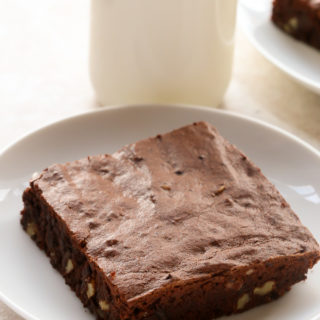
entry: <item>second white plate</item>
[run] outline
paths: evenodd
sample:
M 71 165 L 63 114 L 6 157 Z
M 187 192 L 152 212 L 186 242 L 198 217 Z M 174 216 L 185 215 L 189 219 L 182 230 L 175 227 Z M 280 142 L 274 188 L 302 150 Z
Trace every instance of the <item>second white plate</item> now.
M 51 266 L 48 259 L 36 246 L 22 229 L 19 222 L 22 205 L 21 195 L 32 173 L 41 170 L 51 164 L 69 161 L 96 154 L 111 153 L 126 144 L 200 120 L 205 120 L 216 126 L 224 136 L 233 142 L 251 158 L 276 185 L 300 217 L 303 223 L 312 231 L 316 238 L 320 240 L 320 153 L 296 138 L 280 130 L 257 121 L 212 109 L 199 107 L 157 106 L 129 106 L 131 107 L 111 108 L 74 117 L 61 121 L 41 129 L 19 140 L 0 154 L 0 298 L 25 318 L 35 320 L 88 320 L 94 318 L 86 312 L 75 295 L 64 283 L 63 279 Z M 312 320 L 320 314 L 320 266 L 316 266 L 311 272 L 307 281 L 296 285 L 289 293 L 277 301 L 242 314 L 226 318 L 228 320 Z
M 313 48 L 303 43 L 292 38 L 280 30 L 271 22 L 272 0 L 240 0 L 239 7 L 239 13 L 238 17 L 241 27 L 255 47 L 270 61 L 294 79 L 308 88 L 319 94 L 320 94 L 320 52 Z

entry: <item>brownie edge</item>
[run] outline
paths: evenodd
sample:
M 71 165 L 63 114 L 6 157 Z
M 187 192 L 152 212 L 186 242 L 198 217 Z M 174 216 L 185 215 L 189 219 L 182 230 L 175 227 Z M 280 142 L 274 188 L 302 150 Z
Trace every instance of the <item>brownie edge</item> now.
M 256 306 L 275 300 L 289 290 L 293 284 L 306 279 L 307 272 L 319 259 L 319 246 L 311 234 L 301 223 L 288 204 L 261 172 L 244 154 L 226 140 L 209 124 L 200 122 L 123 148 L 111 156 L 99 155 L 64 164 L 50 166 L 31 182 L 23 195 L 24 206 L 21 221 L 23 227 L 29 235 L 49 257 L 52 265 L 62 274 L 66 282 L 81 300 L 84 306 L 89 308 L 97 319 L 126 320 L 180 320 L 208 320 L 224 315 L 242 312 Z

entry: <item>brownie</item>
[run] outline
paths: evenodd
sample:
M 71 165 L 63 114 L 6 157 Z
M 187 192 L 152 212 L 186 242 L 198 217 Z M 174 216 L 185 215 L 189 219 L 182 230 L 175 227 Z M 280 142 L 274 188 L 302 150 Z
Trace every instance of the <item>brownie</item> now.
M 275 24 L 277 26 L 288 34 L 299 40 L 300 40 L 320 50 L 320 0 L 273 0 L 273 7 L 272 20 Z
M 211 124 L 200 122 L 151 138 L 124 147 L 112 155 L 99 155 L 64 164 L 55 164 L 46 169 L 31 181 L 23 196 L 22 226 L 37 244 L 50 258 L 51 263 L 64 277 L 67 284 L 73 289 L 84 305 L 90 309 L 98 319 L 128 320 L 145 319 L 206 320 L 243 311 L 278 298 L 290 289 L 292 285 L 306 278 L 306 273 L 319 259 L 319 246 L 309 231 L 302 224 L 287 202 L 254 164 L 233 145 L 223 138 Z

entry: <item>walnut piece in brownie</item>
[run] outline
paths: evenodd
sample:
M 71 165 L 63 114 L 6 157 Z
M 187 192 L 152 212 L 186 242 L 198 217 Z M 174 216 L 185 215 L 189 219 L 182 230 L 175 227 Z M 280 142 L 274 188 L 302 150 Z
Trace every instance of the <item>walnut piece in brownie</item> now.
M 273 4 L 272 21 L 281 29 L 291 36 L 308 44 L 320 50 L 320 0 L 274 0 Z
M 126 320 L 155 319 L 207 320 L 224 315 L 240 312 L 280 297 L 296 283 L 306 278 L 306 273 L 319 259 L 319 246 L 311 234 L 301 223 L 286 201 L 255 165 L 233 145 L 223 138 L 212 125 L 201 122 L 126 146 L 112 155 L 99 155 L 68 163 L 52 165 L 31 181 L 23 196 L 22 226 L 37 244 L 50 258 L 51 263 L 62 275 L 84 304 L 100 319 Z

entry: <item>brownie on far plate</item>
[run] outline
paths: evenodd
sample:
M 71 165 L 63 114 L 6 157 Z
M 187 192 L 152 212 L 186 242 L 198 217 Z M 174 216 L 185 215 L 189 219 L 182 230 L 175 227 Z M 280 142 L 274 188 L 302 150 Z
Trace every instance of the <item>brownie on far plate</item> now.
M 320 0 L 273 0 L 273 6 L 272 21 L 281 29 L 291 36 L 308 44 L 320 50 Z
M 128 320 L 143 319 L 207 320 L 224 315 L 241 312 L 261 304 L 277 299 L 290 289 L 292 285 L 306 278 L 306 273 L 319 259 L 319 246 L 309 231 L 301 223 L 286 201 L 255 165 L 240 151 L 220 135 L 212 125 L 204 122 L 198 122 L 173 131 L 126 146 L 112 155 L 91 156 L 78 161 L 52 165 L 31 181 L 23 196 L 22 226 L 36 243 L 50 258 L 51 263 L 64 277 L 67 284 L 73 289 L 84 305 L 90 309 L 98 319 Z

